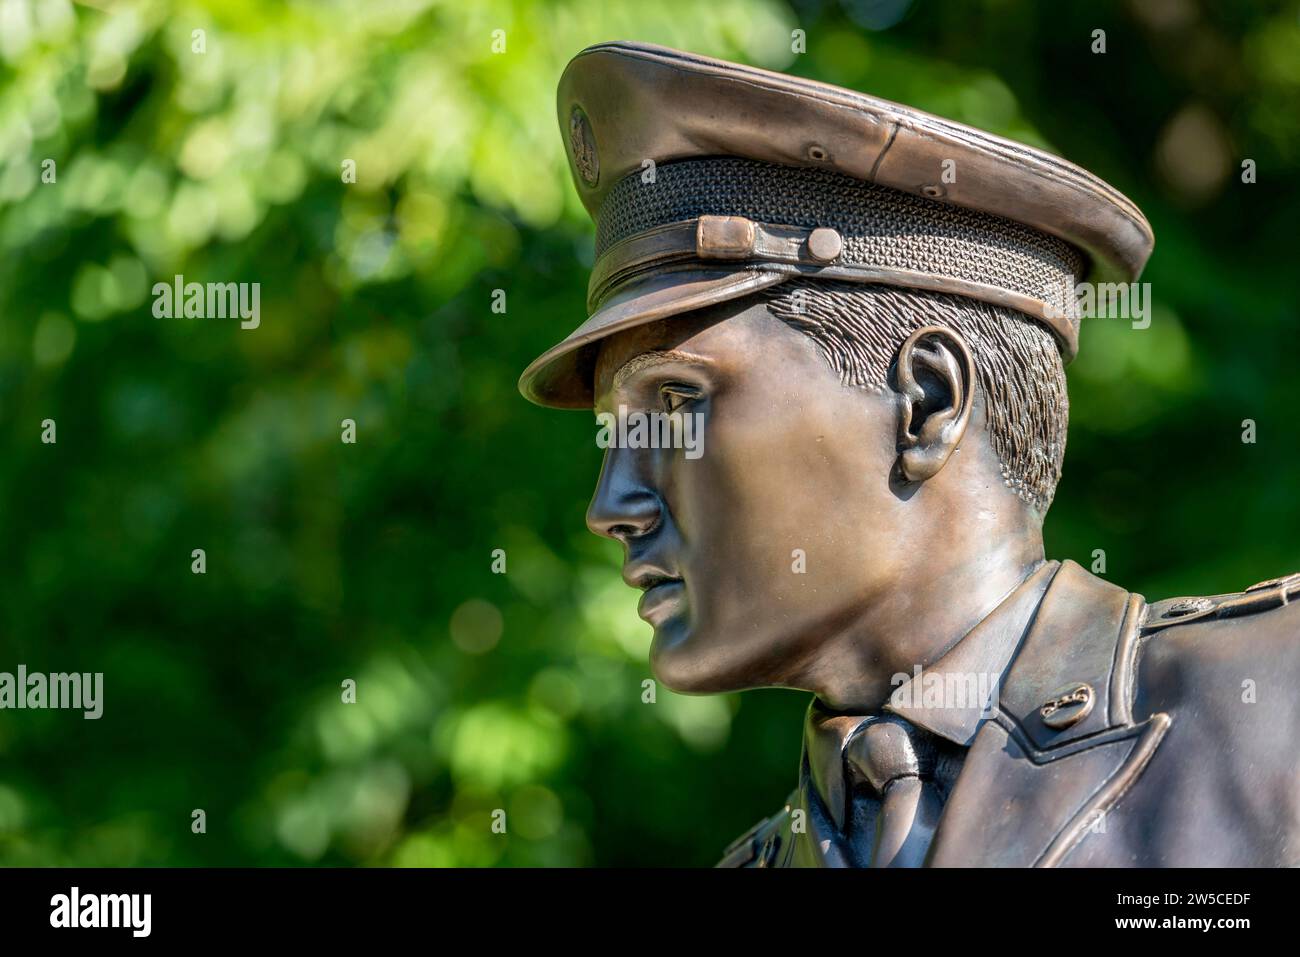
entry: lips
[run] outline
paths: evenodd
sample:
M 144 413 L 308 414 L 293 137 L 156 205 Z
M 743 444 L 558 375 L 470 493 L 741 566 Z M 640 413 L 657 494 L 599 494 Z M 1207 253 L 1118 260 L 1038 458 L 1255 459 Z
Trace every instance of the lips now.
M 645 559 L 638 559 L 627 564 L 623 570 L 623 577 L 626 584 L 644 591 L 638 606 L 638 613 L 641 618 L 656 626 L 678 606 L 685 594 L 684 581 L 659 564 Z
M 685 595 L 684 583 L 681 579 L 662 578 L 646 589 L 638 605 L 638 615 L 644 620 L 656 627 L 679 607 Z

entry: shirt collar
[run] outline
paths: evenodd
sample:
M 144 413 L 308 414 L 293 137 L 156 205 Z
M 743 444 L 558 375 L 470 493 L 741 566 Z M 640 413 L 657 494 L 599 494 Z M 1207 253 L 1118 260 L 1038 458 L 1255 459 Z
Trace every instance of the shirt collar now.
M 963 746 L 969 745 L 991 702 L 996 707 L 995 693 L 1060 563 L 1044 562 L 994 608 L 992 612 L 923 672 L 919 682 L 914 674 L 896 688 L 885 708 L 922 728 Z M 843 827 L 847 795 L 843 771 L 843 748 L 870 715 L 842 714 L 831 711 L 815 697 L 806 714 L 804 736 L 804 771 L 838 827 Z M 925 699 L 926 684 L 944 686 L 946 675 L 963 679 L 971 673 L 988 675 L 982 690 L 976 680 L 976 691 L 985 690 L 962 708 L 946 707 L 942 697 Z

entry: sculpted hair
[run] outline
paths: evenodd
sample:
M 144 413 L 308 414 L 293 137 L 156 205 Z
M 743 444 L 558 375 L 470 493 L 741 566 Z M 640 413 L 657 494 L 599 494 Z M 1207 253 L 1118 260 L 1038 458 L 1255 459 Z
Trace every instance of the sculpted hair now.
M 883 393 L 900 346 L 913 331 L 925 325 L 941 325 L 960 333 L 970 348 L 985 401 L 986 427 L 1006 485 L 1043 514 L 1050 505 L 1061 474 L 1068 421 L 1068 401 L 1064 368 L 1056 342 L 1049 330 L 1018 312 L 960 296 L 886 286 L 795 279 L 769 289 L 763 294 L 772 313 L 814 340 L 843 383 Z

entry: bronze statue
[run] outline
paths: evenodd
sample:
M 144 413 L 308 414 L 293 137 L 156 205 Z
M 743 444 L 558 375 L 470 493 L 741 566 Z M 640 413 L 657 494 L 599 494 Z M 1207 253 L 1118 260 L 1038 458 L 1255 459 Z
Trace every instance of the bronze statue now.
M 1262 583 L 1239 594 L 1149 602 L 1070 563 L 1045 560 L 1040 529 L 1061 472 L 1068 413 L 1064 367 L 1077 351 L 1081 288 L 1136 281 L 1154 243 L 1149 225 L 1133 203 L 1094 176 L 1054 156 L 895 104 L 809 81 L 656 47 L 610 42 L 575 57 L 559 83 L 558 110 L 577 188 L 598 226 L 587 321 L 523 373 L 522 394 L 543 406 L 594 409 L 610 421 L 650 415 L 678 439 L 683 416 L 700 424 L 694 450 L 613 429 L 587 524 L 625 546 L 624 580 L 643 592 L 639 613 L 654 629 L 651 659 L 655 676 L 678 692 L 709 693 L 775 686 L 812 691 L 797 786 L 785 808 L 730 846 L 722 863 L 737 866 L 1054 866 L 1291 865 L 1300 863 L 1300 759 L 1289 734 L 1300 722 L 1292 678 L 1300 675 L 1300 575 Z

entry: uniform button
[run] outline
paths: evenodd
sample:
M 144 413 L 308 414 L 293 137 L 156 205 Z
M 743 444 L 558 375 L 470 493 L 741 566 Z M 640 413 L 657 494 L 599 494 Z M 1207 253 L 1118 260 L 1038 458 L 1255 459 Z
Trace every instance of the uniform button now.
M 1075 683 L 1059 690 L 1046 702 L 1038 710 L 1044 724 L 1053 729 L 1060 730 L 1071 727 L 1086 718 L 1092 711 L 1096 696 L 1093 688 L 1088 683 Z
M 807 240 L 808 253 L 815 259 L 822 262 L 830 262 L 840 255 L 843 245 L 841 236 L 835 229 L 826 227 L 818 227 L 812 231 Z
M 1177 601 L 1165 611 L 1163 617 L 1168 618 L 1181 617 L 1201 612 L 1207 610 L 1213 606 L 1213 602 L 1207 598 L 1192 598 Z

